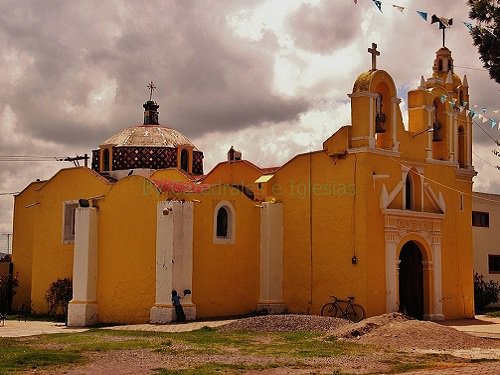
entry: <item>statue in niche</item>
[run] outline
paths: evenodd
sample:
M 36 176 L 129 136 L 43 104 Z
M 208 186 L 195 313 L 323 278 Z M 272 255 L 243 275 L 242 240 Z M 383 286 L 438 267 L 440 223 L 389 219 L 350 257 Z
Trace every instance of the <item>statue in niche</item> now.
M 438 142 L 442 141 L 442 133 L 441 135 L 442 124 L 439 122 L 438 117 L 438 111 L 436 106 L 434 104 L 434 113 L 433 132 L 433 142 Z
M 386 115 L 382 112 L 383 106 L 383 98 L 381 94 L 377 94 L 376 101 L 376 127 L 375 132 L 378 133 L 385 133 L 386 131 L 385 127 Z

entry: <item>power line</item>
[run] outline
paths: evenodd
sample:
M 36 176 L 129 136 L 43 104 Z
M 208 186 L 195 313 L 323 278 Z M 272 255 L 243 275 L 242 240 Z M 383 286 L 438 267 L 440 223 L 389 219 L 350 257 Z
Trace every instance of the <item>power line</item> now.
M 472 120 L 486 135 L 497 145 L 499 145 L 499 141 L 494 139 L 486 130 L 484 130 L 482 126 L 476 121 L 472 118 Z
M 474 152 L 472 152 L 473 154 L 474 155 L 484 162 L 485 163 L 489 165 L 498 170 L 500 170 L 500 167 L 499 166 L 495 166 Z
M 454 67 L 465 69 L 480 71 L 488 72 L 488 70 L 480 68 L 465 67 L 465 66 L 454 65 Z
M 61 162 L 59 161 L 73 162 L 76 168 L 80 166 L 79 161 L 83 160 L 86 167 L 88 166 L 88 162 L 90 158 L 87 153 L 82 156 L 76 155 L 75 157 L 63 156 L 51 156 L 17 155 L 0 155 L 0 162 L 31 162 L 52 161 L 56 161 Z

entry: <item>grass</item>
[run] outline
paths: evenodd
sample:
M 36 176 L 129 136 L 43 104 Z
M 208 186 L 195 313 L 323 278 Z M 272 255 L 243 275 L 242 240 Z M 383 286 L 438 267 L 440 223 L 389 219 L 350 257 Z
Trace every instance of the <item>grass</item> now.
M 71 351 L 63 351 L 47 349 L 42 349 L 21 345 L 17 340 L 9 339 L 0 339 L 0 351 L 2 355 L 0 357 L 0 373 L 5 374 L 30 369 L 35 369 L 52 365 L 61 365 L 80 362 L 83 360 L 83 356 L 77 352 Z

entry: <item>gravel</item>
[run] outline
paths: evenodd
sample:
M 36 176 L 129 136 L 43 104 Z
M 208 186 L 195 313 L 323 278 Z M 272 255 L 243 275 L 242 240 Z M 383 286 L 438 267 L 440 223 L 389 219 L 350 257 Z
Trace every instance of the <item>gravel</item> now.
M 278 315 L 260 316 L 241 319 L 227 324 L 217 329 L 222 332 L 227 332 L 243 330 L 258 332 L 286 332 L 301 331 L 326 332 L 334 330 L 347 325 L 352 325 L 352 323 L 343 319 L 319 316 L 311 315 L 298 315 L 290 314 L 288 315 Z

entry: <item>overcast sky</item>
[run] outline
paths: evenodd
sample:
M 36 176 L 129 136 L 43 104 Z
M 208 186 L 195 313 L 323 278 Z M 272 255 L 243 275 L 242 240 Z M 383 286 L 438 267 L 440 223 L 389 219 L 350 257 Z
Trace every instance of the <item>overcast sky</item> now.
M 466 0 L 404 0 L 382 1 L 382 14 L 370 0 L 320 0 L 278 0 L 64 1 L 48 0 L 44 1 L 0 0 L 0 155 L 69 155 L 88 153 L 119 130 L 142 122 L 143 104 L 149 94 L 146 86 L 152 79 L 157 87 L 153 97 L 160 104 L 160 123 L 181 131 L 205 154 L 205 172 L 224 159 L 231 144 L 243 152 L 243 157 L 263 167 L 280 165 L 298 153 L 320 149 L 322 142 L 341 126 L 350 123 L 350 109 L 347 96 L 357 76 L 371 67 L 371 57 L 366 51 L 374 41 L 381 52 L 377 65 L 394 77 L 402 101 L 401 108 L 405 112 L 407 91 L 416 88 L 422 75 L 430 77 L 435 53 L 441 46 L 441 33 L 435 24 L 426 23 L 416 14 L 418 10 L 454 19 L 454 24 L 447 34 L 447 45 L 452 51 L 458 76 L 467 74 L 472 104 L 488 108 L 488 116 L 498 118 L 492 111 L 500 108 L 499 85 L 492 81 L 484 70 L 463 21 L 469 21 Z M 58 162 L 0 162 L 0 193 L 18 192 L 36 178 L 49 179 L 58 169 L 71 164 Z M 489 164 L 498 165 L 500 161 L 492 152 L 496 144 L 475 125 L 473 150 L 474 164 L 479 174 L 474 180 L 475 190 L 500 193 L 499 171 Z M 0 232 L 11 232 L 13 197 L 0 195 Z M 493 139 L 498 139 L 500 132 L 486 124 L 481 125 Z M 406 7 L 402 14 L 393 4 Z

